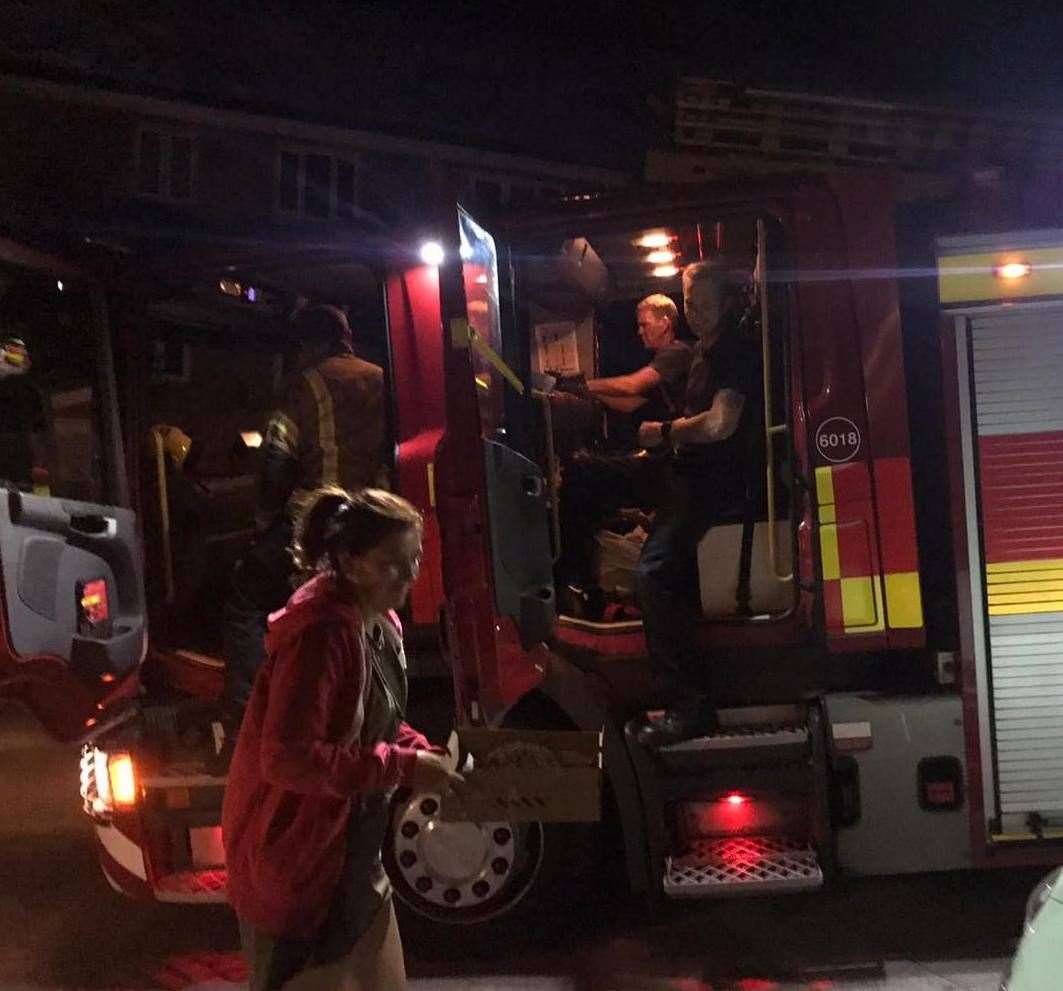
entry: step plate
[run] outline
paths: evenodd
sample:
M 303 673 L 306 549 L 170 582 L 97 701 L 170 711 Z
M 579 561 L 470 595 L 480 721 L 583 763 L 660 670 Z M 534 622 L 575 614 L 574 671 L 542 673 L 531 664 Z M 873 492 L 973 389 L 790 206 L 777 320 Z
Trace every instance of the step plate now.
M 662 747 L 661 754 L 685 754 L 762 748 L 766 749 L 785 747 L 803 746 L 808 740 L 808 730 L 803 727 L 774 727 L 763 729 L 747 728 L 723 729 L 711 736 L 699 737 Z
M 732 837 L 728 838 L 706 838 L 694 840 L 688 853 L 680 857 L 667 857 L 664 880 L 664 891 L 670 898 L 710 898 L 737 895 L 814 889 L 823 886 L 823 876 L 816 852 L 805 843 L 774 837 Z
M 227 870 L 223 869 L 207 869 L 179 872 L 161 877 L 155 887 L 155 896 L 158 901 L 182 903 L 226 903 Z

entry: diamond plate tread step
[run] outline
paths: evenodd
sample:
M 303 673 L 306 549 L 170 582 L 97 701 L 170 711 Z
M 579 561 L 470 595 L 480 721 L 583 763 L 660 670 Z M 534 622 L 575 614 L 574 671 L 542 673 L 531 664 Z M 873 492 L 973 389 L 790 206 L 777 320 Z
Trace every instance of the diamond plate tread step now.
M 221 982 L 236 986 L 246 985 L 249 975 L 247 964 L 241 953 L 226 953 L 214 951 L 198 951 L 168 958 L 150 977 L 150 986 L 168 991 L 186 991 L 202 986 L 218 987 Z
M 227 902 L 227 871 L 223 869 L 209 869 L 178 872 L 161 877 L 155 884 L 155 896 L 158 901 L 167 902 L 222 903 Z
M 808 740 L 808 729 L 800 725 L 797 727 L 739 727 L 723 729 L 709 736 L 694 738 L 660 748 L 662 754 L 683 754 L 715 751 L 783 747 L 805 744 Z
M 778 766 L 807 760 L 809 736 L 806 727 L 766 727 L 762 728 L 736 728 L 724 729 L 710 736 L 695 738 L 660 748 L 657 752 L 658 759 L 670 772 L 684 774 L 698 773 L 729 766 Z
M 711 898 L 750 894 L 808 890 L 822 887 L 823 877 L 816 852 L 807 843 L 782 837 L 726 837 L 694 839 L 687 854 L 667 857 L 663 885 L 665 894 L 671 898 Z

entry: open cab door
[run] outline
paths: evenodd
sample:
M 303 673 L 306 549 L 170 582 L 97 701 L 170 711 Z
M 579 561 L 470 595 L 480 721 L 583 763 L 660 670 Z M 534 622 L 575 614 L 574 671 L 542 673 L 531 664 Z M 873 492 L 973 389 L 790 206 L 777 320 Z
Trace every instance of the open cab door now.
M 113 504 L 127 502 L 110 348 L 103 295 L 66 263 L 7 240 L 0 243 L 0 550 L 0 695 L 25 705 L 55 738 L 73 741 L 99 729 L 109 700 L 131 693 L 145 644 L 145 606 L 141 557 L 133 511 Z
M 513 428 L 530 400 L 518 350 L 508 338 L 513 332 L 504 318 L 505 299 L 500 288 L 498 247 L 492 235 L 459 207 L 456 237 L 439 273 L 443 325 L 446 429 L 436 455 L 435 481 L 442 542 L 445 640 L 454 674 L 458 711 L 476 723 L 497 713 L 541 682 L 545 670 L 541 655 L 554 623 L 554 598 L 546 484 L 539 466 L 512 445 L 520 430 Z

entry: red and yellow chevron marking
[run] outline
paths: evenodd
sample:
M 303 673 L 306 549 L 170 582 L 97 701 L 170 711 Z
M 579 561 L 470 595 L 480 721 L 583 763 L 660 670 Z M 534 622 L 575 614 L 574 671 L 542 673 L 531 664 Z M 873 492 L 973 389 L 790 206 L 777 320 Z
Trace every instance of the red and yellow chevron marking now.
M 909 462 L 906 458 L 887 458 L 874 461 L 878 500 L 878 542 L 873 527 L 875 516 L 867 462 L 854 462 L 815 469 L 819 512 L 819 532 L 827 631 L 846 634 L 878 633 L 890 629 L 922 629 L 923 622 Z
M 992 615 L 1020 615 L 1063 611 L 1063 430 L 981 437 L 979 441 L 980 487 L 988 612 Z

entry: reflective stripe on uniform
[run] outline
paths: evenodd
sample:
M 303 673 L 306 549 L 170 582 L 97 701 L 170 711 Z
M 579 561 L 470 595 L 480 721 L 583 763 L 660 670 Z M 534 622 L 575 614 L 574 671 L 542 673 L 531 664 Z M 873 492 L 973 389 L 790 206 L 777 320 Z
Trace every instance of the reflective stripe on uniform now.
M 300 432 L 294 421 L 281 410 L 275 410 L 270 416 L 267 426 L 265 443 L 267 447 L 272 446 L 277 448 L 293 457 L 297 456 Z
M 319 444 L 322 451 L 322 484 L 337 484 L 339 480 L 338 449 L 336 441 L 334 409 L 331 395 L 320 373 L 315 369 L 304 371 L 304 377 L 314 396 L 317 408 Z

